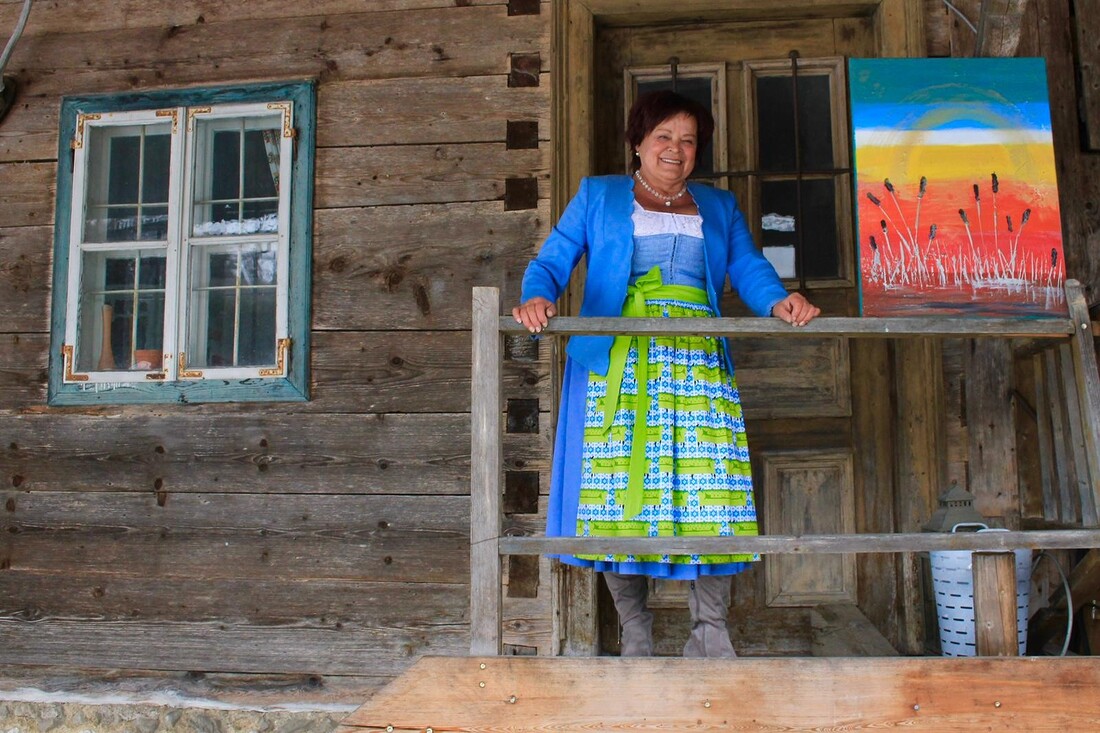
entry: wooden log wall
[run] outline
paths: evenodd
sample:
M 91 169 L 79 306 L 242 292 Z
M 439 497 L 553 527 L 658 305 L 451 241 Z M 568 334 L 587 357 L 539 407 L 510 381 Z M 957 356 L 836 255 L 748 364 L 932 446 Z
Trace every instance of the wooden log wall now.
M 203 672 L 237 681 L 308 674 L 337 686 L 373 686 L 391 678 L 421 654 L 463 654 L 468 646 L 469 315 L 471 285 L 498 285 L 506 302 L 516 299 L 521 270 L 549 229 L 551 4 L 520 0 L 317 0 L 310 2 L 199 0 L 55 0 L 37 3 L 7 71 L 19 80 L 20 99 L 0 125 L 0 504 L 0 666 L 49 665 L 99 671 Z M 47 409 L 45 405 L 59 101 L 69 95 L 301 78 L 318 80 L 311 402 L 300 404 Z M 855 401 L 870 405 L 895 389 L 929 415 L 861 412 L 860 435 L 922 436 L 924 448 L 862 450 L 857 505 L 863 525 L 883 531 L 920 525 L 938 483 L 998 464 L 999 449 L 1013 447 L 1002 424 L 973 429 L 973 410 L 994 409 L 1003 421 L 1012 377 L 999 371 L 976 379 L 973 371 L 1001 356 L 959 343 L 941 353 L 908 354 L 881 343 L 854 346 Z M 1100 158 L 1085 149 L 1077 99 L 1083 65 L 1073 54 L 1073 34 L 1083 38 L 1081 0 L 1032 0 L 1026 6 L 1016 53 L 1048 58 L 1069 272 L 1100 292 Z M 552 396 L 549 348 L 534 355 L 527 343 L 524 357 L 506 362 L 506 509 L 511 532 L 539 531 L 547 488 Z M 911 558 L 882 557 L 859 566 L 861 607 L 897 647 L 919 652 L 922 621 L 912 607 L 920 572 Z M 513 653 L 548 652 L 553 643 L 547 567 L 521 559 L 506 565 L 505 643 Z M 970 55 L 978 40 L 940 0 L 923 0 L 928 55 Z M 942 358 L 945 399 L 931 403 L 915 390 L 930 359 Z M 13 26 L 22 0 L 0 0 L 0 38 Z M 982 501 L 1011 518 L 1018 510 L 1013 496 L 984 493 Z M 920 505 L 899 499 L 898 480 L 920 489 Z M 982 0 L 955 0 L 977 21 Z M 1025 491 L 1024 512 L 1043 508 Z M 946 456 L 928 452 L 946 442 Z
M 62 0 L 36 4 L 8 69 L 19 81 L 19 102 L 0 126 L 0 500 L 0 668 L 40 664 L 106 676 L 142 669 L 192 684 L 199 672 L 241 688 L 313 675 L 306 692 L 340 688 L 352 703 L 424 654 L 464 654 L 469 648 L 469 517 L 470 287 L 498 285 L 509 302 L 518 297 L 518 277 L 549 227 L 549 12 L 537 2 L 414 0 L 284 2 Z M 311 400 L 305 403 L 51 409 L 45 406 L 59 101 L 64 95 L 316 78 L 318 103 L 313 259 Z M 541 532 L 549 452 L 549 348 L 537 354 L 505 364 L 505 396 L 529 412 L 506 438 L 509 532 Z M 551 624 L 547 567 L 525 559 L 510 570 L 504 641 L 514 653 L 548 652 Z M 14 26 L 22 1 L 0 0 L 0 36 Z

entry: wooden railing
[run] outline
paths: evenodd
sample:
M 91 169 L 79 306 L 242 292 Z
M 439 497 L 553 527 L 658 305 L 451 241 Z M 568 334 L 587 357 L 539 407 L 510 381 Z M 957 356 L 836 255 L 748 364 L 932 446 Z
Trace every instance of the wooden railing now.
M 977 337 L 1037 339 L 1055 344 L 1070 341 L 1089 481 L 1081 496 L 1085 529 L 985 533 L 918 533 L 702 538 L 663 537 L 651 538 L 502 537 L 502 396 L 502 335 L 527 333 L 511 316 L 503 316 L 497 288 L 474 287 L 472 322 L 471 487 L 471 655 L 500 655 L 502 648 L 502 555 L 621 553 L 723 554 L 730 553 L 790 554 L 907 553 L 941 550 L 970 550 L 991 555 L 975 554 L 975 563 L 989 563 L 991 569 L 1014 574 L 1013 556 L 1004 551 L 1015 549 L 1100 548 L 1100 529 L 1095 518 L 1100 497 L 1100 384 L 1087 305 L 1078 282 L 1070 279 L 1066 284 L 1069 318 L 1019 319 L 987 318 L 854 318 L 822 317 L 798 329 L 771 318 L 660 319 L 555 317 L 542 335 L 604 334 L 661 335 L 681 333 L 788 338 L 831 336 L 853 338 Z M 999 593 L 1000 601 L 982 603 L 975 588 L 977 609 L 1002 606 L 999 617 L 1014 628 L 1001 630 L 1004 642 L 1015 645 L 1015 594 Z

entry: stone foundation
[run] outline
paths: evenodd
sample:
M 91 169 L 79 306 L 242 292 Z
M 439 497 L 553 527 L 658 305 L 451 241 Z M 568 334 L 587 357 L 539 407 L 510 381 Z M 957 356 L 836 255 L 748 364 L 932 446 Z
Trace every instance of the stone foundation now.
M 177 731 L 191 733 L 330 733 L 347 714 L 348 710 L 257 710 L 217 705 L 211 708 L 140 703 L 109 702 L 101 703 L 0 700 L 0 733 L 164 733 Z

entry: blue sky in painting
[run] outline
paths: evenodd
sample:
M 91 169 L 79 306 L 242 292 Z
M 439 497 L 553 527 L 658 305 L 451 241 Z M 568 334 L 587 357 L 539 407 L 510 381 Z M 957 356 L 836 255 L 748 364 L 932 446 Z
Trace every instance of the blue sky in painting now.
M 853 124 L 856 128 L 899 128 L 937 130 L 964 129 L 1051 129 L 1044 61 L 1037 58 L 1012 58 L 1008 59 L 851 59 L 849 71 Z M 935 115 L 928 115 L 930 104 L 940 112 Z

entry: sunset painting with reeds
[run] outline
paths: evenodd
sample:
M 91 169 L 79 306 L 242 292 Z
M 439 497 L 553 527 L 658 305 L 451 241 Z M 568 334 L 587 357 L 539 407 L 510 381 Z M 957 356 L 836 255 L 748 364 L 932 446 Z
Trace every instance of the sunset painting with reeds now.
M 1065 314 L 1062 237 L 1044 60 L 1017 58 L 981 59 L 851 59 L 849 73 L 854 145 L 858 243 L 862 313 L 867 316 L 974 315 L 1009 317 Z

